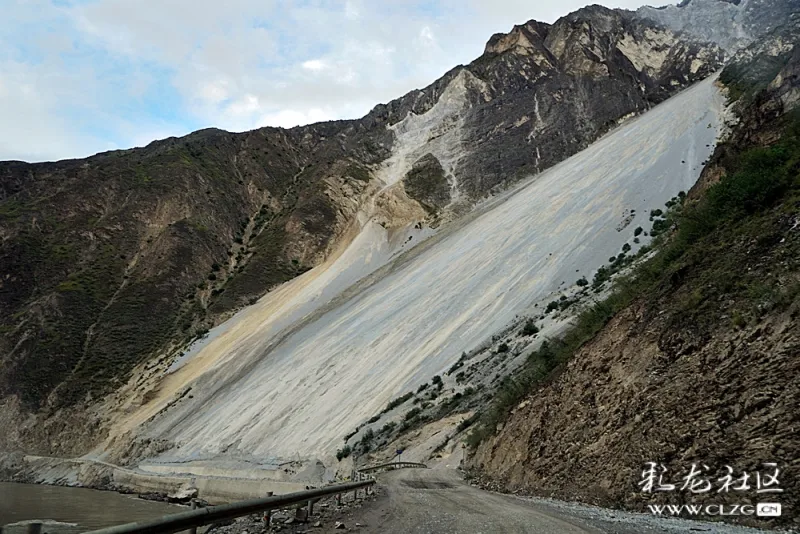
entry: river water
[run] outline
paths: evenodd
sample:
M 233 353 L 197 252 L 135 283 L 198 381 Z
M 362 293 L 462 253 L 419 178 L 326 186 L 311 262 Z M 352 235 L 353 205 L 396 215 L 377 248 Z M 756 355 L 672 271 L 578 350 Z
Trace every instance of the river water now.
M 142 500 L 134 495 L 124 495 L 113 492 L 88 489 L 30 484 L 6 483 L 0 481 L 0 526 L 23 521 L 37 519 L 77 525 L 81 530 L 94 529 L 130 522 L 156 518 L 165 515 L 185 511 L 189 508 L 158 502 Z M 52 525 L 44 524 L 43 532 L 63 531 L 67 525 Z

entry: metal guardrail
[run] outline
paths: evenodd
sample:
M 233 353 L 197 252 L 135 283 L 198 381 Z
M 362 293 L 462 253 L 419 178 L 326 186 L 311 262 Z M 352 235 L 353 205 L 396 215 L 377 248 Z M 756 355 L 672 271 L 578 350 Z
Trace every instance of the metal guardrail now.
M 360 473 L 368 473 L 384 469 L 395 468 L 393 469 L 402 468 L 423 468 L 427 469 L 427 465 L 421 463 L 411 462 L 389 462 L 391 463 L 382 464 L 365 468 L 362 468 L 357 471 Z
M 351 492 L 357 493 L 359 489 L 367 488 L 375 484 L 375 480 L 371 478 L 367 480 L 334 485 L 316 489 L 216 506 L 198 509 L 181 513 L 169 515 L 157 519 L 120 525 L 93 531 L 86 534 L 168 534 L 193 529 L 198 527 L 255 513 L 266 512 L 287 507 L 296 504 L 302 504 L 308 506 L 308 515 L 311 516 L 313 509 L 313 503 L 321 498 Z

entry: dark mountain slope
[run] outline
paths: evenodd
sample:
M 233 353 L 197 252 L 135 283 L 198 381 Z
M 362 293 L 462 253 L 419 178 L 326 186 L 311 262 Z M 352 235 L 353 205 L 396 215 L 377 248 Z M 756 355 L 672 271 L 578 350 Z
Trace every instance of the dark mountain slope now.
M 371 162 L 367 149 L 349 149 L 324 139 L 347 128 L 347 124 L 331 124 L 294 131 L 267 129 L 240 135 L 207 129 L 182 139 L 156 142 L 143 149 L 106 153 L 85 160 L 32 165 L 11 162 L 2 167 L 4 240 L 1 251 L 4 268 L 0 299 L 5 341 L 1 383 L 6 394 L 16 394 L 35 407 L 60 383 L 60 401 L 70 403 L 101 391 L 95 387 L 124 374 L 144 356 L 165 348 L 170 341 L 183 342 L 208 325 L 204 311 L 210 306 L 222 314 L 317 263 L 352 215 L 333 205 L 326 190 L 345 187 L 355 199 L 366 187 L 365 170 L 344 156 L 345 151 Z M 303 221 L 299 226 L 288 225 L 293 218 Z

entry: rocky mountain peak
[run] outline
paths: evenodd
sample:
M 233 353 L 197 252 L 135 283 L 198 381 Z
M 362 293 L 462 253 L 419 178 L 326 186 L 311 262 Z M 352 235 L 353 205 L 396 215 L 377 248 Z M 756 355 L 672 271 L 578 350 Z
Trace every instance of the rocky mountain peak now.
M 678 3 L 676 7 L 683 8 L 691 4 L 692 0 L 683 0 Z M 715 0 L 721 2 L 737 5 L 737 6 L 741 4 L 742 0 Z M 658 7 L 657 9 L 666 9 L 668 6 Z
M 535 20 L 531 20 L 522 25 L 515 25 L 509 33 L 498 33 L 493 35 L 487 43 L 484 54 L 501 54 L 511 50 L 524 55 L 528 55 L 532 52 L 543 47 L 543 43 L 547 36 L 549 25 Z
M 714 42 L 731 54 L 749 45 L 776 28 L 800 17 L 800 0 L 687 0 L 678 4 L 659 8 L 645 6 L 636 11 L 638 17 L 649 20 L 676 31 L 682 32 L 700 40 Z

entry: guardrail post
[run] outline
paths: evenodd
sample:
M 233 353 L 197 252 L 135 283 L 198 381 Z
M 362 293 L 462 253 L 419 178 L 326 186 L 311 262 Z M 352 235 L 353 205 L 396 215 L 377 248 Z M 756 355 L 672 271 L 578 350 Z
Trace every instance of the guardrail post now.
M 307 511 L 309 519 L 312 516 L 313 512 L 313 500 L 309 500 L 307 504 Z
M 27 534 L 41 534 L 42 524 L 41 522 L 32 522 L 28 524 L 27 529 Z
M 194 499 L 191 499 L 191 508 L 192 510 L 196 510 L 198 506 L 197 503 L 196 499 L 192 498 Z M 194 527 L 189 530 L 190 534 L 197 534 L 197 527 Z
M 263 520 L 267 528 L 271 527 L 270 526 L 271 520 L 271 510 L 266 510 L 263 516 Z M 269 491 L 268 493 L 267 491 L 267 497 L 269 497 L 273 496 L 273 492 Z

